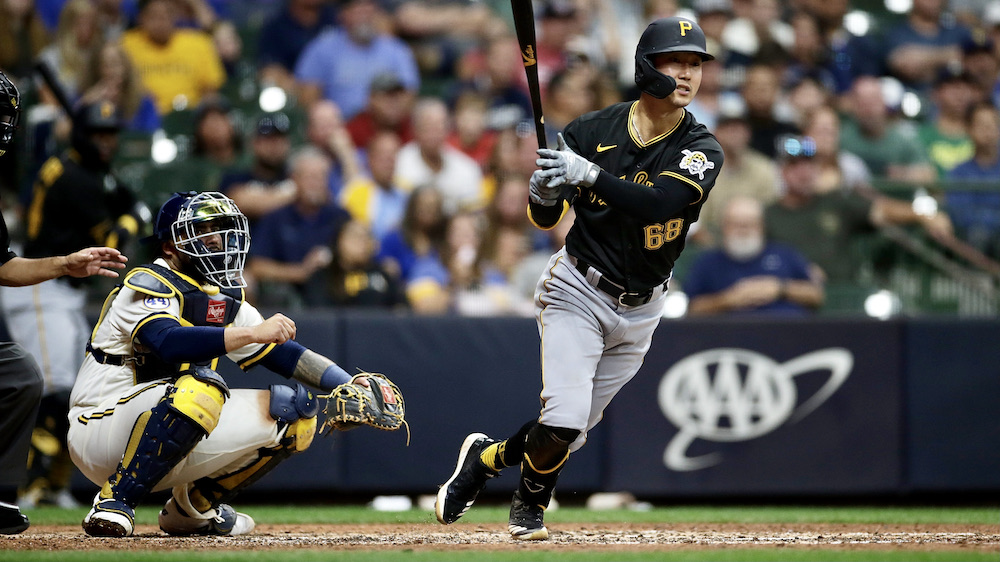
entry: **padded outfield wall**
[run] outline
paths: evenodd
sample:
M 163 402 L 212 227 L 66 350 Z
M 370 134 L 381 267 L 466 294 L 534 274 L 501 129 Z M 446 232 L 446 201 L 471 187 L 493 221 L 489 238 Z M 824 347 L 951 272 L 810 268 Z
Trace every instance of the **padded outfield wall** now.
M 617 397 L 583 449 L 574 454 L 560 482 L 560 493 L 627 490 L 645 497 L 700 498 L 891 495 L 1000 492 L 1000 321 L 817 319 L 789 320 L 683 320 L 661 321 L 641 372 Z M 504 437 L 538 413 L 540 386 L 537 331 L 533 319 L 420 317 L 379 314 L 296 313 L 299 342 L 335 359 L 350 372 L 358 368 L 387 373 L 401 387 L 407 402 L 412 439 L 407 448 L 403 432 L 388 433 L 366 428 L 315 440 L 309 451 L 291 458 L 253 487 L 259 492 L 290 490 L 320 493 L 431 493 L 452 473 L 459 443 L 473 430 Z M 220 370 L 233 387 L 265 388 L 285 380 L 260 368 L 244 374 L 226 360 Z M 516 485 L 514 471 L 508 471 L 487 489 L 509 493 Z

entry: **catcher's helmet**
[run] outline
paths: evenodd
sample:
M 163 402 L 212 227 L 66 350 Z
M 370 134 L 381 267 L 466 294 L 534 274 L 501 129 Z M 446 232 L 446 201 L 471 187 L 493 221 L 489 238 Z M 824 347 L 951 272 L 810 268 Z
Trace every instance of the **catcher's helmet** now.
M 250 233 L 247 219 L 232 200 L 221 193 L 215 192 L 198 193 L 191 191 L 175 193 L 160 207 L 154 226 L 154 237 L 162 242 L 171 242 L 178 251 L 188 256 L 199 272 L 210 282 L 225 288 L 246 287 L 243 271 L 250 244 Z
M 672 52 L 688 52 L 700 55 L 703 61 L 715 59 L 706 49 L 706 39 L 703 31 L 697 23 L 682 17 L 670 17 L 656 20 L 649 24 L 638 42 L 635 57 L 635 82 L 640 89 L 654 97 L 662 99 L 669 95 L 676 86 L 674 79 L 656 70 L 651 59 L 656 54 Z
M 177 219 L 181 206 L 188 200 L 199 193 L 195 191 L 189 191 L 185 192 L 176 192 L 160 207 L 155 220 L 152 239 L 162 242 L 171 241 L 171 228 L 173 224 Z
M 0 70 L 0 155 L 3 155 L 13 142 L 14 133 L 17 127 L 19 121 L 20 107 L 20 95 L 15 85 Z

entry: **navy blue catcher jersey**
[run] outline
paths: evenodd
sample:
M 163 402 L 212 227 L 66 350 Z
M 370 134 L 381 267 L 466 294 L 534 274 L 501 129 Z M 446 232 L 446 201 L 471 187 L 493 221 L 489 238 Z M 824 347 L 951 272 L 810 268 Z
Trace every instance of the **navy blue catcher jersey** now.
M 687 111 L 673 128 L 652 139 L 640 140 L 632 124 L 637 101 L 614 104 L 604 109 L 583 115 L 569 124 L 563 132 L 568 147 L 618 178 L 654 189 L 688 189 L 696 192 L 696 201 L 674 215 L 660 217 L 654 222 L 646 222 L 611 207 L 589 188 L 580 186 L 573 205 L 576 215 L 575 223 L 568 234 L 566 244 L 569 254 L 588 263 L 630 292 L 643 292 L 662 283 L 669 278 L 675 261 L 681 253 L 691 224 L 696 221 L 722 166 L 723 152 L 715 137 Z

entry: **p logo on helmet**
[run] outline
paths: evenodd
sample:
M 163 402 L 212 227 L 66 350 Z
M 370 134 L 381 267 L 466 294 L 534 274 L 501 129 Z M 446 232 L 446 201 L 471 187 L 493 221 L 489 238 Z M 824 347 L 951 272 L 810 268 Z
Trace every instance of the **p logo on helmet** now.
M 640 90 L 656 98 L 663 99 L 670 95 L 676 86 L 675 79 L 658 71 L 653 62 L 654 56 L 664 53 L 683 52 L 696 54 L 704 61 L 714 60 L 714 56 L 708 53 L 705 35 L 698 24 L 682 17 L 675 16 L 656 20 L 649 24 L 640 38 L 635 55 L 635 81 Z

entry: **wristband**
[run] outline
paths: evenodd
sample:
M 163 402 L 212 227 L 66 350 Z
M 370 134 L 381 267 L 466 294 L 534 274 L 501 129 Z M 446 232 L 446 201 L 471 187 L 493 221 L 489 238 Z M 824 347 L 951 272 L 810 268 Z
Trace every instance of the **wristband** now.
M 319 384 L 321 389 L 325 391 L 330 391 L 343 384 L 351 381 L 351 376 L 344 370 L 335 363 L 331 363 L 325 370 L 321 376 Z
M 597 179 L 600 173 L 601 169 L 599 166 L 593 163 L 589 163 L 589 167 L 581 184 L 587 187 L 593 186 Z

